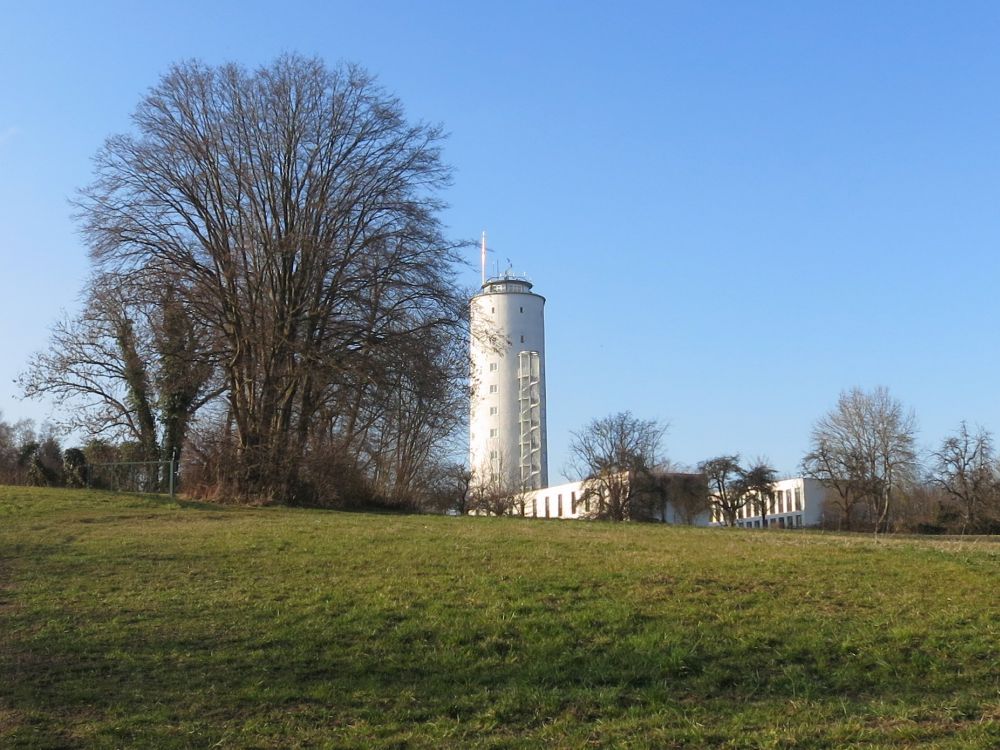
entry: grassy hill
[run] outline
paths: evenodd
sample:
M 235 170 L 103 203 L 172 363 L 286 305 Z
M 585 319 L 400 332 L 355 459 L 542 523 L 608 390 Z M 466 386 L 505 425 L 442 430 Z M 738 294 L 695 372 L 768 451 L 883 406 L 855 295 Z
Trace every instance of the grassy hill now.
M 351 514 L 303 510 L 223 508 L 93 492 L 0 488 L 0 747 L 472 747 L 991 748 L 1000 746 L 1000 544 L 890 540 L 790 532 L 767 533 L 573 522 Z

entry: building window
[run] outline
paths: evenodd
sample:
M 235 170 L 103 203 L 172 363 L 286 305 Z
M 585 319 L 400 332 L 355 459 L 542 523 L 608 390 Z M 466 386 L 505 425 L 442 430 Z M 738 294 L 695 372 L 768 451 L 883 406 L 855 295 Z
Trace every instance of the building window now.
M 795 511 L 802 511 L 802 502 L 801 489 L 797 486 L 794 491 L 795 499 Z
M 524 343 L 525 339 L 524 335 L 521 335 L 520 338 L 520 343 Z
M 496 384 L 492 384 L 491 386 L 490 384 L 489 392 L 492 393 L 497 393 L 497 386 Z
M 491 406 L 493 407 L 490 407 L 490 415 L 493 416 L 497 415 L 499 409 L 495 406 Z
M 577 508 L 576 499 L 576 495 L 575 491 L 571 493 L 571 513 L 576 515 Z
M 560 510 L 556 515 L 560 518 L 562 518 L 563 511 L 562 500 L 562 495 L 557 495 L 556 502 L 560 503 L 556 507 Z
M 496 362 L 491 362 L 489 366 L 489 371 L 493 372 L 497 371 L 498 366 Z
M 498 437 L 498 429 L 496 428 L 491 428 L 490 431 L 490 438 L 494 438 Z
M 491 307 L 491 313 L 495 313 L 495 307 Z
M 523 306 L 521 306 L 520 309 L 520 313 L 523 313 Z
M 802 515 L 797 515 L 796 518 L 796 526 L 798 527 L 802 527 Z
M 494 460 L 498 458 L 498 453 L 496 450 L 492 450 L 491 452 L 490 450 L 490 458 Z
M 588 492 L 585 496 L 584 500 L 584 504 L 585 512 L 590 512 L 590 495 Z
M 549 518 L 551 517 L 550 513 L 550 509 L 549 498 L 547 495 L 544 499 L 545 507 L 545 518 Z

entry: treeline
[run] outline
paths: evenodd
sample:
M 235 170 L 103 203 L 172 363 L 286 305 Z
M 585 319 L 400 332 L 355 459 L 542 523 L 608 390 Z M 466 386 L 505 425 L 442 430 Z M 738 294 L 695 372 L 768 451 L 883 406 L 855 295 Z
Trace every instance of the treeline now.
M 60 441 L 49 426 L 37 430 L 33 421 L 25 420 L 9 423 L 0 419 L 0 483 L 17 485 L 58 486 L 65 484 L 67 475 L 66 462 Z
M 991 534 L 1000 532 L 1000 463 L 992 433 L 984 428 L 971 429 L 963 420 L 954 433 L 926 452 L 917 448 L 917 421 L 914 411 L 892 396 L 884 386 L 869 390 L 854 387 L 841 393 L 835 406 L 816 421 L 811 434 L 810 448 L 802 460 L 803 475 L 820 480 L 828 489 L 832 511 L 826 522 L 847 530 L 866 528 L 876 533 L 894 531 Z
M 915 412 L 906 407 L 883 386 L 868 390 L 856 387 L 841 392 L 834 407 L 814 422 L 808 449 L 800 465 L 801 475 L 818 480 L 828 490 L 820 524 L 830 529 L 884 533 L 1000 534 L 1000 461 L 993 433 L 983 427 L 971 428 L 963 421 L 937 445 L 922 450 L 917 446 L 918 430 Z M 765 518 L 768 510 L 768 467 L 763 459 L 748 467 L 741 466 L 738 456 L 722 456 L 699 464 L 699 470 L 708 477 L 711 503 L 727 525 L 735 525 L 737 512 L 746 505 Z
M 10 423 L 0 416 L 0 484 L 49 487 L 89 488 L 132 492 L 165 493 L 169 490 L 170 461 L 150 460 L 146 447 L 136 441 L 111 442 L 97 438 L 88 439 L 82 444 L 65 447 L 65 437 L 50 423 L 38 427 L 29 418 Z M 469 473 L 461 465 L 424 462 L 415 474 L 405 498 L 382 495 L 366 475 L 354 475 L 351 469 L 337 464 L 337 455 L 328 455 L 323 462 L 318 455 L 314 460 L 325 465 L 316 470 L 314 477 L 330 476 L 330 500 L 319 504 L 342 507 L 380 507 L 411 511 L 442 512 L 464 506 L 469 486 Z M 225 474 L 231 442 L 216 430 L 200 427 L 192 431 L 184 462 L 175 466 L 174 488 L 187 496 L 226 501 L 218 477 Z M 345 492 L 346 482 L 353 482 L 353 492 Z
M 126 465 L 141 462 L 144 456 L 140 445 L 130 443 L 115 445 L 99 439 L 92 439 L 81 445 L 63 448 L 63 439 L 51 424 L 45 424 L 38 428 L 32 420 L 26 419 L 11 423 L 0 418 L 0 484 L 57 487 L 86 487 L 156 492 L 166 486 L 166 475 L 162 472 L 144 472 L 144 480 L 138 483 L 139 472 L 122 468 Z

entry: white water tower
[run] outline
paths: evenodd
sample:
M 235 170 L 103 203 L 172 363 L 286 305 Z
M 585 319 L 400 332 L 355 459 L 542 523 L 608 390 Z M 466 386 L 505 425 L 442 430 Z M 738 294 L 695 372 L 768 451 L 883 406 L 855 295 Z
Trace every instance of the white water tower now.
M 485 278 L 485 234 L 483 240 L 483 279 L 481 291 L 471 299 L 471 353 L 470 467 L 476 484 L 483 484 L 500 477 L 510 489 L 539 489 L 548 486 L 547 466 L 544 337 L 544 297 L 532 292 L 532 283 L 526 278 L 507 273 Z

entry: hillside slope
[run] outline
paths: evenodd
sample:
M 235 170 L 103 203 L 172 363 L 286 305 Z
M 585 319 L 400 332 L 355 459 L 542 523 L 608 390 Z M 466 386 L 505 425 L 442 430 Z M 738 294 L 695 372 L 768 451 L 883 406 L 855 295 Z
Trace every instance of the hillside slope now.
M 78 491 L 0 487 L 0 747 L 666 747 L 797 748 L 886 747 L 991 748 L 1000 744 L 1000 544 L 891 540 L 791 532 L 752 532 L 573 522 L 355 514 L 274 508 L 248 509 L 171 503 L 161 499 Z

